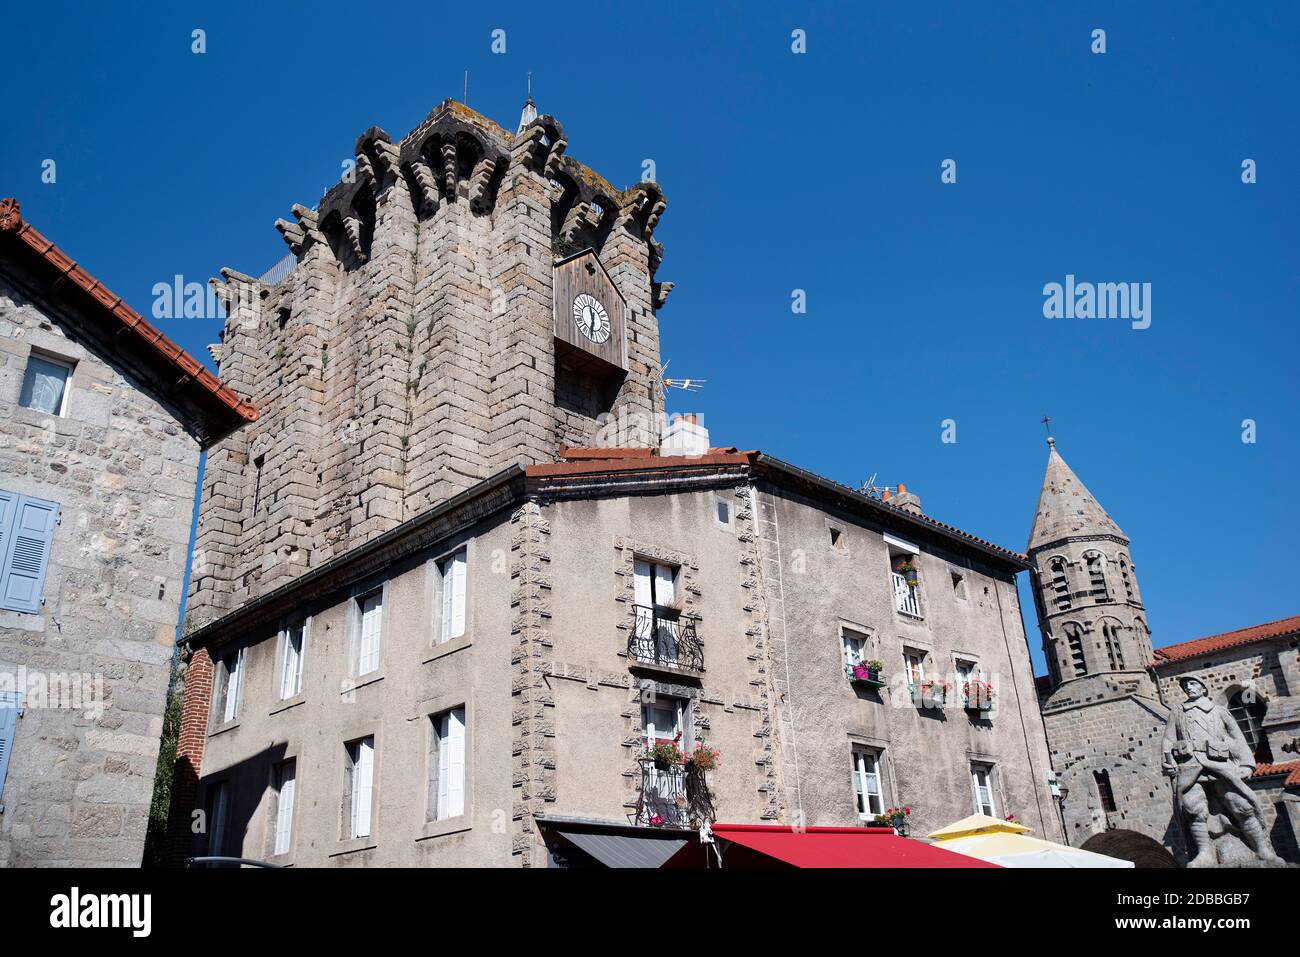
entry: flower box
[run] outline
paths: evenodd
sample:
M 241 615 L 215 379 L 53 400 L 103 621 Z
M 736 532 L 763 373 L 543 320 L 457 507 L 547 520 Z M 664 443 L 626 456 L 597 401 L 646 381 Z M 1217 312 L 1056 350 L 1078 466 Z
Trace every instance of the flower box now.
M 965 709 L 970 711 L 981 712 L 991 711 L 994 705 L 995 695 L 990 682 L 974 679 L 964 683 L 962 691 Z
M 852 685 L 856 687 L 883 687 L 886 683 L 886 679 L 883 673 L 883 662 L 875 660 L 864 663 L 849 665 L 845 668 L 846 676 Z
M 924 709 L 939 708 L 944 707 L 950 689 L 947 683 L 942 681 L 926 681 L 919 684 L 915 684 L 910 687 L 913 702 L 916 706 Z

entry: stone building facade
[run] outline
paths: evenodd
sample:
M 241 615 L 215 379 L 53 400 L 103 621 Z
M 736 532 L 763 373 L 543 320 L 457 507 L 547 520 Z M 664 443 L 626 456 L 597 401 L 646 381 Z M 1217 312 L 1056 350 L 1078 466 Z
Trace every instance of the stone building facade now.
M 740 823 L 860 824 L 892 805 L 911 805 L 914 835 L 981 810 L 1020 817 L 1049 839 L 1062 836 L 1048 789 L 1050 768 L 1013 581 L 1025 558 L 925 517 L 915 495 L 874 499 L 758 453 L 710 447 L 699 425 L 680 419 L 662 436 L 658 312 L 670 287 L 655 276 L 663 251 L 653 234 L 665 201 L 652 182 L 620 190 L 568 157 L 562 126 L 528 108 L 516 135 L 449 101 L 397 143 L 376 129 L 358 139 L 356 176 L 279 226 L 295 258 L 262 282 L 223 270 L 231 315 L 220 350 L 222 376 L 257 401 L 262 417 L 210 453 L 197 538 L 208 571 L 191 585 L 197 628 L 183 640 L 191 659 L 173 805 L 174 855 L 231 854 L 311 865 L 430 864 L 536 865 L 590 861 L 566 829 L 594 824 L 662 835 L 691 820 L 701 793 L 643 756 L 654 741 L 719 749 L 722 765 L 706 773 L 712 816 Z M 996 693 L 966 708 L 961 688 L 983 675 Z M 877 659 L 884 676 L 851 682 L 845 665 Z
M 186 564 L 200 450 L 256 413 L 23 220 L 16 201 L 0 202 L 0 551 L 0 865 L 138 866 L 141 860 Z
M 1184 700 L 1177 678 L 1191 673 L 1204 681 L 1213 700 L 1231 711 L 1255 752 L 1258 767 L 1250 783 L 1265 805 L 1269 835 L 1279 856 L 1300 863 L 1300 762 L 1282 761 L 1281 746 L 1295 752 L 1299 725 L 1300 619 L 1290 619 L 1153 650 L 1129 540 L 1064 461 L 1049 438 L 1049 457 L 1027 552 L 1049 674 L 1038 679 L 1044 719 L 1060 789 L 1065 830 L 1071 844 L 1151 865 L 1185 863 L 1189 854 L 1168 778 L 1162 772 L 1162 740 L 1171 709 Z M 1223 863 L 1244 860 L 1247 852 L 1235 834 L 1224 835 Z M 1224 834 L 1222 818 L 1211 827 Z M 1276 758 L 1269 743 L 1280 741 Z

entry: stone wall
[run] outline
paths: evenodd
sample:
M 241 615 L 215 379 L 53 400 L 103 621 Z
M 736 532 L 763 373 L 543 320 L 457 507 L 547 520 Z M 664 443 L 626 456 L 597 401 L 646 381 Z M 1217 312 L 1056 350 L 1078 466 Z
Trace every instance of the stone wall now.
M 102 683 L 102 710 L 40 707 L 32 696 L 18 722 L 0 812 L 0 862 L 11 865 L 140 865 L 186 561 L 199 455 L 198 445 L 160 404 L 78 341 L 75 322 L 47 303 L 32 303 L 0 280 L 0 488 L 60 504 L 61 521 L 55 532 L 44 587 L 45 604 L 37 615 L 0 610 L 0 669 L 47 677 L 87 675 Z M 65 416 L 50 416 L 18 405 L 23 373 L 32 348 L 75 362 Z

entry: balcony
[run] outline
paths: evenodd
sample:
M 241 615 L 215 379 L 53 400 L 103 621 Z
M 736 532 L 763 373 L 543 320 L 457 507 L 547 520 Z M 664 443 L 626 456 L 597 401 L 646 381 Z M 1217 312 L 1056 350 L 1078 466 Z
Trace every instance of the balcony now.
M 680 612 L 663 608 L 635 605 L 634 620 L 627 651 L 632 666 L 677 673 L 698 674 L 704 671 L 703 651 L 695 630 L 695 619 L 681 616 Z
M 660 764 L 649 758 L 640 758 L 641 784 L 632 822 L 644 826 L 669 827 L 696 827 L 704 821 L 715 821 L 716 815 L 711 792 L 707 784 L 705 772 L 689 762 L 682 764 Z
M 915 585 L 910 583 L 904 575 L 895 572 L 891 573 L 895 607 L 898 612 L 917 618 L 921 618 Z

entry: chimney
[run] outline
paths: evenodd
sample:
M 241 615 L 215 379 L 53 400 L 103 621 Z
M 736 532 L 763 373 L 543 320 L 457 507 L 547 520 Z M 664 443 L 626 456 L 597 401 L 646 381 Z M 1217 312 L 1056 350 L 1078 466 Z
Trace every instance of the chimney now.
M 671 423 L 664 431 L 661 438 L 660 456 L 698 456 L 706 454 L 710 447 L 708 430 L 698 423 L 696 414 L 674 415 Z
M 905 483 L 899 482 L 897 486 L 897 496 L 893 499 L 892 504 L 896 507 L 898 507 L 917 515 L 922 515 L 920 499 L 918 495 L 908 492 Z

